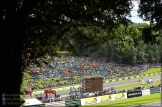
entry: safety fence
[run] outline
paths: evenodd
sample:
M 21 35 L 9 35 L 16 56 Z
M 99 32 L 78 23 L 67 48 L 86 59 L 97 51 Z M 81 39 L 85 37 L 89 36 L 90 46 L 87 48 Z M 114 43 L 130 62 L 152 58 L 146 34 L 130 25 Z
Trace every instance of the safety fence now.
M 157 87 L 153 88 L 147 89 L 135 91 L 131 91 L 120 93 L 108 95 L 99 96 L 95 97 L 86 98 L 78 100 L 71 100 L 65 101 L 66 106 L 69 107 L 73 107 L 82 106 L 94 104 L 105 102 L 116 100 L 120 100 L 130 98 L 143 96 L 157 93 L 161 93 L 161 87 Z

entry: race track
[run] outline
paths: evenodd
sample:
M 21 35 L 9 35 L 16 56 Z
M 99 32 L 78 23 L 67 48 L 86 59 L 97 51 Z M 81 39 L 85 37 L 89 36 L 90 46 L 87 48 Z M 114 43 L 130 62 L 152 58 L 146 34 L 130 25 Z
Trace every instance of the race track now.
M 138 80 L 126 80 L 128 81 L 113 83 L 115 84 L 104 84 L 104 89 L 106 88 L 113 87 L 111 86 L 116 87 L 117 87 L 126 85 L 138 83 Z M 44 104 L 47 106 L 45 107 L 55 107 L 53 106 L 57 107 L 61 106 L 62 107 L 64 106 L 65 107 L 65 101 L 59 101 L 61 102 L 56 102 L 48 103 Z M 156 81 L 161 81 L 161 75 L 157 75 L 159 76 L 152 76 L 151 78 Z M 69 94 L 69 92 L 63 92 L 59 93 L 61 96 L 64 96 Z M 150 77 L 143 77 L 144 79 L 148 79 Z
M 112 87 L 117 87 L 126 85 L 138 83 L 138 80 L 128 80 L 126 81 L 120 82 L 120 81 L 113 84 L 110 84 L 106 83 L 103 85 L 104 89 Z M 151 78 L 156 81 L 162 80 L 161 79 L 161 75 L 155 75 L 157 76 L 152 76 Z M 64 96 L 69 94 L 69 92 L 60 92 L 60 94 L 59 92 L 60 96 Z M 144 79 L 148 79 L 150 77 L 143 77 Z

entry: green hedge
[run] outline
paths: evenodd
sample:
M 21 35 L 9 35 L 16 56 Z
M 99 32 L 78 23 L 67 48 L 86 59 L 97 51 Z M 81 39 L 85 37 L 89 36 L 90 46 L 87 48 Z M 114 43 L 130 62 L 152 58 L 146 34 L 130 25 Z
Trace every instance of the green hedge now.
M 128 79 L 131 79 L 131 77 L 128 77 Z
M 112 82 L 112 80 L 109 80 L 109 82 Z
M 119 81 L 119 79 L 114 79 L 117 81 Z

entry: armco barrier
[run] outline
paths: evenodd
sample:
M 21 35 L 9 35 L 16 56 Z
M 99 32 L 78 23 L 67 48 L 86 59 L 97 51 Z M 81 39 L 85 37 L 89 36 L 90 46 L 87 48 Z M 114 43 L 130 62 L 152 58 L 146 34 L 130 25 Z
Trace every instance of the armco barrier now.
M 67 100 L 69 101 L 65 101 L 65 103 L 66 107 L 70 107 L 81 106 L 81 100 Z
M 142 91 L 135 91 L 131 92 L 127 92 L 127 98 L 130 98 L 142 96 Z
M 150 88 L 150 94 L 160 93 L 160 88 L 158 87 L 154 88 Z
M 144 89 L 146 90 L 142 90 L 142 96 L 149 95 L 150 95 L 150 89 Z

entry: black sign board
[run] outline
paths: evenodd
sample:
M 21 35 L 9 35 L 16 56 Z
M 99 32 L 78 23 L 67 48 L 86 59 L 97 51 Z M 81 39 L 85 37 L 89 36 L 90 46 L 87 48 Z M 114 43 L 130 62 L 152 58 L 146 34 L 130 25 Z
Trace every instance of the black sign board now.
M 135 91 L 131 92 L 127 92 L 127 98 L 137 97 L 142 96 L 142 91 Z

